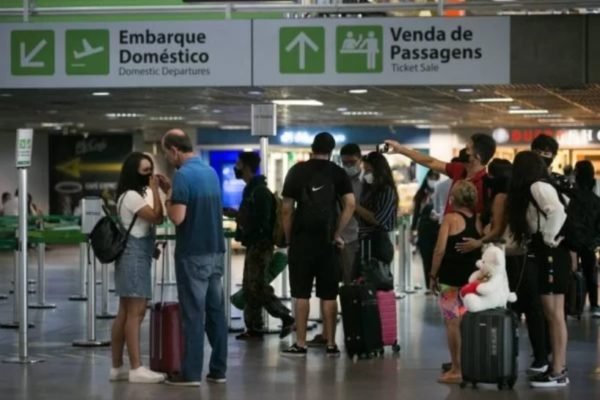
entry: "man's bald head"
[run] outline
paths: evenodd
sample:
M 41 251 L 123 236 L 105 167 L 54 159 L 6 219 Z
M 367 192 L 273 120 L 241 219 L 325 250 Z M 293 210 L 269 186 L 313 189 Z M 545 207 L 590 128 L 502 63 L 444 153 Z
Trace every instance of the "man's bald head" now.
M 190 153 L 194 150 L 192 142 L 190 138 L 183 130 L 179 129 L 171 129 L 163 136 L 162 140 L 162 144 L 165 150 L 170 150 L 174 148 L 179 151 L 183 153 Z
M 192 141 L 186 133 L 180 129 L 171 129 L 165 133 L 162 139 L 162 147 L 168 162 L 177 168 L 181 166 L 186 159 L 193 155 L 194 149 Z
M 168 130 L 165 134 L 165 136 L 169 135 L 182 136 L 186 136 L 186 134 L 183 130 L 176 128 Z

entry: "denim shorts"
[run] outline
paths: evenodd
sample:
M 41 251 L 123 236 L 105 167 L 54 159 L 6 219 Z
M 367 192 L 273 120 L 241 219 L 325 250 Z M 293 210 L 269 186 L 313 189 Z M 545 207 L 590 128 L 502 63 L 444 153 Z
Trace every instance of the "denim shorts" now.
M 120 297 L 145 298 L 150 299 L 152 295 L 151 268 L 155 242 L 155 236 L 152 234 L 145 237 L 137 238 L 129 236 L 125 250 L 115 264 L 115 294 Z

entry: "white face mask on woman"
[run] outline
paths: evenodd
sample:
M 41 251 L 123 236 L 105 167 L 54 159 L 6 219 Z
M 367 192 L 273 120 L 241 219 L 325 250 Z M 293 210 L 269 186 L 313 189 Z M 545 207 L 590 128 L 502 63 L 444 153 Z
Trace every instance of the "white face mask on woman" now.
M 434 189 L 437 183 L 437 180 L 431 179 L 427 179 L 427 183 L 428 187 L 432 190 Z
M 367 173 L 365 173 L 363 179 L 364 177 L 364 181 L 368 184 L 373 184 L 374 180 L 374 178 L 373 173 L 369 172 Z

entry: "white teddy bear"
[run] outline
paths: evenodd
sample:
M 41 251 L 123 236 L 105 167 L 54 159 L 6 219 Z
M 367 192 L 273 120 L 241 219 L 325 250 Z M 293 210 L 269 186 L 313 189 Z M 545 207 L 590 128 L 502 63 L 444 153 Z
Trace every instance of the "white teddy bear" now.
M 517 299 L 516 293 L 510 292 L 506 269 L 504 252 L 498 247 L 491 245 L 484 250 L 481 260 L 477 261 L 476 266 L 479 268 L 469 277 L 469 283 L 462 288 L 460 293 L 466 308 L 469 312 L 476 312 L 501 307 L 505 309 L 507 302 L 515 302 Z

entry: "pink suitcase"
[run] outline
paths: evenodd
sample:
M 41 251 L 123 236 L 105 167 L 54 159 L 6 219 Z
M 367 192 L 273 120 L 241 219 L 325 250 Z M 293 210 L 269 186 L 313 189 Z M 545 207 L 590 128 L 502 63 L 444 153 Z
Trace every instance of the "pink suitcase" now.
M 381 325 L 382 341 L 384 346 L 392 346 L 393 351 L 396 353 L 400 351 L 400 347 L 398 343 L 396 307 L 396 300 L 394 291 L 377 291 L 376 295 L 379 313 Z

